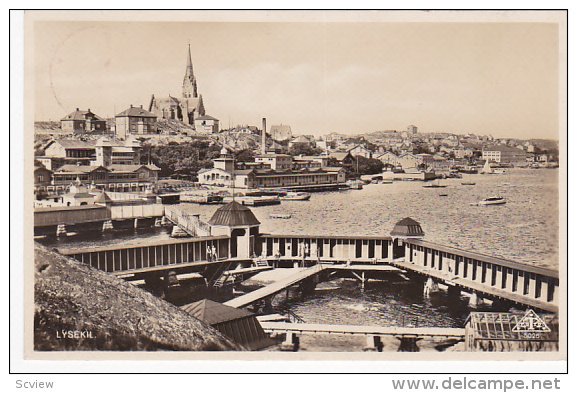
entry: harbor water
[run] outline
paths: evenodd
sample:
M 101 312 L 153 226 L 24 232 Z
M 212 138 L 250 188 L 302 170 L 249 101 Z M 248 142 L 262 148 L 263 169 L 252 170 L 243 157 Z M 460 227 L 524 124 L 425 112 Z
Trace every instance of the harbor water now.
M 559 226 L 558 203 L 558 170 L 511 169 L 501 175 L 464 175 L 463 179 L 448 179 L 439 181 L 446 188 L 423 188 L 424 182 L 395 182 L 391 184 L 369 184 L 362 189 L 337 192 L 314 193 L 309 201 L 283 201 L 281 205 L 250 208 L 261 223 L 261 232 L 282 234 L 331 235 L 388 235 L 396 222 L 405 217 L 411 217 L 420 222 L 429 241 L 510 259 L 523 263 L 558 269 L 558 230 Z M 402 326 L 462 327 L 470 311 L 465 297 L 459 303 L 442 294 L 429 298 L 423 298 L 422 288 L 411 284 L 392 274 L 389 280 L 368 282 L 363 291 L 358 281 L 351 278 L 320 283 L 314 293 L 305 297 L 291 295 L 288 299 L 278 295 L 272 304 L 289 308 L 307 323 Z M 106 233 L 83 233 L 63 239 L 48 238 L 41 242 L 53 247 L 87 246 L 119 243 L 130 244 L 152 239 L 168 239 L 171 231 L 166 228 L 140 228 Z M 302 336 L 301 350 L 315 351 L 362 350 L 364 340 L 359 337 Z M 197 213 L 207 222 L 219 205 L 183 204 L 190 213 Z M 495 195 L 503 196 L 508 203 L 498 206 L 474 206 L 470 204 Z M 424 350 L 434 350 L 438 343 L 424 341 L 420 346 Z M 290 214 L 291 219 L 274 219 L 269 216 L 276 213 Z M 394 350 L 399 343 L 385 342 L 385 350 Z M 468 181 L 477 183 L 473 185 L 460 184 Z

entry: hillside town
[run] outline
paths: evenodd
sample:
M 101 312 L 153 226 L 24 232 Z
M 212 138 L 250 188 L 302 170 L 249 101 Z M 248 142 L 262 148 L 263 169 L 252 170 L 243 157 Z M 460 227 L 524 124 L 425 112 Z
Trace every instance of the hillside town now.
M 380 180 L 379 174 L 406 174 L 405 179 L 424 180 L 457 176 L 461 173 L 477 173 L 487 161 L 491 167 L 516 167 L 549 168 L 558 166 L 558 147 L 555 141 L 494 138 L 489 135 L 423 131 L 411 124 L 402 130 L 385 130 L 353 135 L 334 133 L 318 136 L 293 131 L 289 124 L 273 124 L 267 130 L 267 120 L 264 116 L 260 125 L 240 125 L 221 130 L 219 120 L 206 112 L 203 97 L 199 94 L 189 47 L 180 97 L 156 97 L 153 93 L 147 106 L 131 104 L 111 119 L 107 119 L 87 109 L 76 108 L 58 122 L 37 122 L 35 132 L 35 192 L 37 199 L 57 197 L 68 192 L 73 182 L 77 180 L 96 189 L 119 192 L 140 192 L 156 186 L 160 180 L 172 180 L 172 185 L 189 185 L 251 189 L 285 187 L 335 189 L 354 179 Z

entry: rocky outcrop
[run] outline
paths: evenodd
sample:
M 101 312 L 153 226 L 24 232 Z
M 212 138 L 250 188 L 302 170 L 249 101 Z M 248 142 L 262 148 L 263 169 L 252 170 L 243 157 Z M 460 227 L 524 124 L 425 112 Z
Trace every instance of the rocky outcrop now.
M 87 350 L 131 351 L 140 350 L 148 351 L 157 350 L 196 351 L 234 350 L 241 349 L 216 330 L 169 303 L 118 278 L 65 257 L 37 244 L 35 248 L 35 279 L 34 348 L 38 351 Z

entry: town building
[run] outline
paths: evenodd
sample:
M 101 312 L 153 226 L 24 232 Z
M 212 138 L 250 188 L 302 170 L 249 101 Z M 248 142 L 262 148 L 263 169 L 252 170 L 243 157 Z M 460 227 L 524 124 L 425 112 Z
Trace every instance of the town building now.
M 367 158 L 372 158 L 373 154 L 373 152 L 368 149 L 364 146 L 359 144 L 352 148 L 347 151 L 354 157 L 359 156 L 361 156 Z
M 219 133 L 219 120 L 211 116 L 207 115 L 201 115 L 195 119 L 194 127 L 195 126 L 195 131 L 199 131 L 209 133 Z
M 270 129 L 270 134 L 272 139 L 276 141 L 284 141 L 291 140 L 292 138 L 292 133 L 290 125 L 285 125 L 282 124 L 278 125 L 272 125 Z
M 408 133 L 413 135 L 418 133 L 418 127 L 414 125 L 411 125 L 407 126 L 407 131 Z
M 72 133 L 104 132 L 108 131 L 107 130 L 106 120 L 92 113 L 90 109 L 86 111 L 76 108 L 75 112 L 72 112 L 60 120 L 62 131 Z
M 47 194 L 47 187 L 52 184 L 52 172 L 43 165 L 34 165 L 34 186 L 35 184 L 34 193 L 39 197 Z
M 279 154 L 273 153 L 275 154 L 261 154 L 255 156 L 255 162 L 259 163 L 263 163 L 269 165 L 271 169 L 276 170 L 291 170 L 293 162 L 293 157 L 289 155 L 285 154 Z
M 398 156 L 392 152 L 389 151 L 375 157 L 375 158 L 379 160 L 384 164 L 390 166 L 395 166 L 399 165 L 398 158 Z
M 207 115 L 205 109 L 202 95 L 198 93 L 197 81 L 194 72 L 192 62 L 191 50 L 189 44 L 188 51 L 187 63 L 183 80 L 182 87 L 181 97 L 177 98 L 169 95 L 168 97 L 157 97 L 153 94 L 150 101 L 148 111 L 154 114 L 158 119 L 177 120 L 181 121 L 186 124 L 190 125 L 198 131 L 212 132 L 218 132 L 218 119 Z
M 142 105 L 139 107 L 134 107 L 132 104 L 129 108 L 115 116 L 115 128 L 116 138 L 125 139 L 131 135 L 137 135 L 156 134 L 157 130 L 156 126 L 157 116 L 147 110 L 143 109 Z
M 74 139 L 59 139 L 49 141 L 44 147 L 44 155 L 35 157 L 39 161 L 49 170 L 53 170 L 64 164 L 89 165 L 91 160 L 93 160 L 95 156 L 95 147 L 93 143 Z
M 349 167 L 349 168 L 353 166 L 355 162 L 355 158 L 352 156 L 350 152 L 331 152 L 328 156 L 331 160 L 331 158 L 335 160 L 339 166 L 346 168 Z
M 133 137 L 129 136 L 126 140 L 122 141 L 116 139 L 108 138 L 104 136 L 95 141 L 83 141 L 72 139 L 64 139 L 52 140 L 45 145 L 44 150 L 44 155 L 35 157 L 47 169 L 53 171 L 66 164 L 73 165 L 99 165 L 106 166 L 115 164 L 122 165 L 135 165 L 140 164 L 140 156 L 141 146 L 140 142 Z
M 315 147 L 316 145 L 314 138 L 315 137 L 304 136 L 306 135 L 301 135 L 297 137 L 296 137 L 289 141 L 288 146 L 289 149 L 300 146 L 307 147 Z
M 493 146 L 485 147 L 482 151 L 482 158 L 490 162 L 514 164 L 517 163 L 522 163 L 526 162 L 527 153 L 522 150 L 512 147 L 505 145 L 495 145 Z
M 422 164 L 423 164 L 423 157 L 418 155 L 415 155 L 410 153 L 406 153 L 399 156 L 397 161 L 399 166 L 406 170 L 406 169 L 417 168 Z

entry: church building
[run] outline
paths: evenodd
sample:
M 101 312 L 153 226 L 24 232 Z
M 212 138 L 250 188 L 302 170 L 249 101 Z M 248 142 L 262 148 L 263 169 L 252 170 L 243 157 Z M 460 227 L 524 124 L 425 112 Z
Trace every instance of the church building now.
M 149 107 L 149 111 L 157 116 L 158 119 L 168 119 L 179 120 L 191 126 L 196 129 L 197 120 L 206 116 L 202 95 L 198 95 L 197 82 L 194 75 L 191 54 L 190 43 L 188 49 L 188 53 L 187 64 L 182 86 L 182 93 L 181 97 L 156 97 L 152 95 Z

